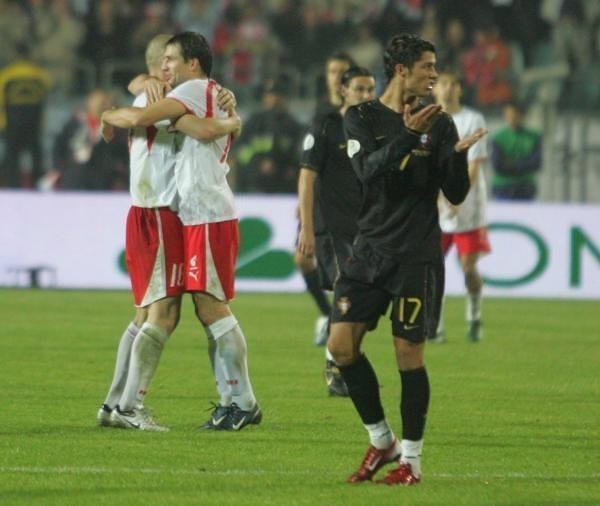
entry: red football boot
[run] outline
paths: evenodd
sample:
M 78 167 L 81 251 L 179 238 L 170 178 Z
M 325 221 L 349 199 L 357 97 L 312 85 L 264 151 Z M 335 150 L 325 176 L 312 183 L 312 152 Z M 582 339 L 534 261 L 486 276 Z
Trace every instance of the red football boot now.
M 421 478 L 413 474 L 412 468 L 409 463 L 400 463 L 399 467 L 390 471 L 385 478 L 376 481 L 378 484 L 397 485 L 406 485 L 404 486 L 414 485 L 420 483 Z
M 371 481 L 378 470 L 386 464 L 397 460 L 400 456 L 399 445 L 396 439 L 389 448 L 380 450 L 372 446 L 369 447 L 365 456 L 358 470 L 351 475 L 347 480 L 348 483 L 358 483 L 366 481 Z

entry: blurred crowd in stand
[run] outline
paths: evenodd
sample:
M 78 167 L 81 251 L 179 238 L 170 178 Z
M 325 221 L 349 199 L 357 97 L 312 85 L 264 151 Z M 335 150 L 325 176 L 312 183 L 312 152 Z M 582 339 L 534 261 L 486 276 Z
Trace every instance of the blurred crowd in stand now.
M 0 130 L 4 145 L 0 176 L 0 186 L 100 190 L 121 190 L 127 187 L 127 146 L 125 137 L 107 146 L 98 137 L 98 117 L 101 108 L 130 100 L 124 92 L 127 82 L 144 68 L 143 53 L 148 40 L 155 34 L 191 30 L 205 34 L 215 54 L 214 77 L 236 93 L 246 123 L 243 137 L 237 144 L 232 162 L 234 186 L 238 191 L 294 193 L 301 138 L 313 113 L 306 112 L 325 90 L 322 68 L 327 56 L 337 50 L 347 51 L 357 63 L 375 72 L 380 90 L 384 84 L 380 54 L 389 36 L 401 32 L 419 33 L 436 44 L 439 68 L 458 70 L 463 77 L 466 103 L 499 118 L 506 103 L 534 101 L 539 83 L 552 76 L 561 80 L 557 100 L 558 106 L 590 108 L 600 107 L 600 1 L 569 0 L 341 0 L 0 0 Z M 52 124 L 53 135 L 47 135 L 48 118 L 43 117 L 50 103 L 74 109 L 62 125 Z M 523 78 L 531 69 L 546 69 L 532 78 Z

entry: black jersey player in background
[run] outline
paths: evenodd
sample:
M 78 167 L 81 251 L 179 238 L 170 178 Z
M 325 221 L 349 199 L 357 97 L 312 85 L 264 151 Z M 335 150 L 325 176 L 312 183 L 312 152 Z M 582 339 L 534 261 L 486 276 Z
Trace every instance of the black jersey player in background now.
M 341 79 L 341 94 L 343 101 L 341 108 L 317 117 L 309 134 L 305 137 L 298 184 L 300 225 L 297 247 L 298 252 L 309 259 L 316 255 L 322 290 L 331 291 L 339 273 L 339 266 L 350 256 L 353 240 L 358 230 L 357 219 L 361 201 L 360 185 L 346 153 L 346 141 L 343 126 L 343 116 L 349 107 L 373 99 L 375 95 L 375 80 L 369 69 L 353 66 L 344 72 Z M 347 389 L 330 353 L 326 348 L 325 377 L 330 395 L 348 396 Z M 315 234 L 315 220 L 323 220 L 318 225 L 321 233 Z M 313 216 L 318 208 L 319 216 Z
M 294 260 L 304 279 L 308 291 L 318 307 L 320 314 L 316 321 L 314 339 L 315 345 L 321 346 L 325 345 L 328 336 L 329 318 L 331 307 L 327 294 L 321 287 L 319 274 L 314 256 L 309 257 L 303 254 L 297 249 L 294 255 Z M 350 67 L 356 64 L 346 52 L 338 51 L 331 54 L 325 62 L 324 77 L 326 92 L 323 97 L 318 98 L 313 123 L 318 121 L 323 116 L 331 112 L 337 112 L 342 105 L 341 88 L 341 79 L 344 72 Z M 314 209 L 315 223 L 314 231 L 316 235 L 327 233 L 317 204 Z
M 443 290 L 444 268 L 440 245 L 437 199 L 440 188 L 451 203 L 459 205 L 469 191 L 466 150 L 486 133 L 481 130 L 459 141 L 456 128 L 450 116 L 437 105 L 421 106 L 419 99 L 429 96 L 437 77 L 435 49 L 431 43 L 413 35 L 397 35 L 390 40 L 383 56 L 388 85 L 380 98 L 348 109 L 344 119 L 348 152 L 352 165 L 362 184 L 363 198 L 358 218 L 359 231 L 354 242 L 352 255 L 342 267 L 334 292 L 334 303 L 328 347 L 338 365 L 356 409 L 369 434 L 371 444 L 358 470 L 347 479 L 353 483 L 370 480 L 385 463 L 399 460 L 399 466 L 379 482 L 388 484 L 412 485 L 421 481 L 421 454 L 425 421 L 429 400 L 429 383 L 424 361 L 424 348 L 427 337 L 435 334 Z M 380 399 L 377 377 L 366 356 L 361 353 L 361 342 L 366 331 L 375 324 L 392 301 L 391 324 L 402 389 L 400 407 L 402 423 L 402 439 L 400 444 L 386 420 Z

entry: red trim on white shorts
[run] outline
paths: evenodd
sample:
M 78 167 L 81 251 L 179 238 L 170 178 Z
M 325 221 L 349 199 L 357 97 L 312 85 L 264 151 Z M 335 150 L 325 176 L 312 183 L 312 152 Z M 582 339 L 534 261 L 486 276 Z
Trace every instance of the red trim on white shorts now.
M 129 211 L 127 218 L 126 235 L 126 260 L 134 297 L 135 305 L 145 307 L 160 299 L 180 295 L 184 292 L 184 259 L 182 225 L 176 213 L 168 208 L 144 208 L 132 206 Z
M 236 261 L 239 247 L 239 240 L 238 219 L 221 222 L 187 226 L 183 227 L 185 262 L 185 290 L 189 292 L 197 291 L 209 293 L 220 300 L 229 300 L 233 298 L 235 293 L 234 286 Z

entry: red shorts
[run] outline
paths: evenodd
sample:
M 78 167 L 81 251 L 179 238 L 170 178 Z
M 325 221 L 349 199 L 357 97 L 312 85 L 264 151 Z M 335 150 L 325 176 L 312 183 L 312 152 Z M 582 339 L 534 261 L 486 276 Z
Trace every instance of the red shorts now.
M 491 250 L 486 227 L 464 232 L 452 233 L 442 233 L 441 244 L 443 253 L 445 256 L 453 244 L 456 245 L 459 256 L 463 256 L 476 253 L 489 253 Z
M 182 225 L 176 213 L 168 208 L 143 208 L 132 206 L 129 211 L 126 224 L 126 261 L 136 306 L 143 307 L 163 298 L 181 295 L 184 291 L 184 262 Z
M 199 291 L 208 293 L 223 301 L 231 300 L 234 296 L 234 284 L 236 263 L 239 246 L 239 236 L 238 219 L 221 222 L 197 225 L 185 226 L 183 228 L 185 259 L 185 290 L 189 292 Z

